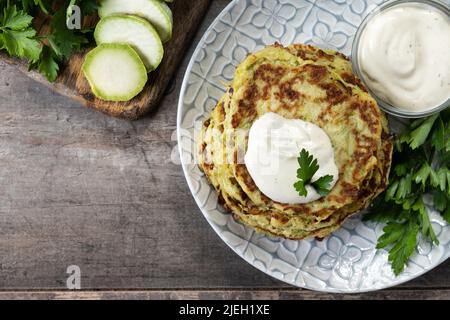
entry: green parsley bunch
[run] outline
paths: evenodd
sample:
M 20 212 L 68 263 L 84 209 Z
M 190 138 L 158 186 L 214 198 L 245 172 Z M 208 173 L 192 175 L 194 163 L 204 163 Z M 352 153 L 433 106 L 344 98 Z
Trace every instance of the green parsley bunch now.
M 369 213 L 365 216 L 365 220 L 387 223 L 383 230 L 384 234 L 378 239 L 377 248 L 386 248 L 389 252 L 389 260 L 396 275 L 401 273 L 416 248 L 420 234 L 435 244 L 439 243 L 430 221 L 426 205 L 426 198 L 431 197 L 435 209 L 440 212 L 445 220 L 450 224 L 450 108 L 438 114 L 413 121 L 404 133 L 397 138 L 388 188 L 383 194 L 374 201 Z
M 51 82 L 55 81 L 59 70 L 60 64 L 69 58 L 73 53 L 78 51 L 85 45 L 89 43 L 89 30 L 69 30 L 66 24 L 67 12 L 67 8 L 72 5 L 78 5 L 81 7 L 83 14 L 89 15 L 95 12 L 97 8 L 96 0 L 70 0 L 62 1 L 56 10 L 53 9 L 55 1 L 41 0 L 0 0 L 0 50 L 5 50 L 10 56 L 25 59 L 29 62 L 29 68 L 38 70 Z M 47 34 L 38 36 L 32 20 L 38 15 L 44 15 L 49 19 L 50 29 Z

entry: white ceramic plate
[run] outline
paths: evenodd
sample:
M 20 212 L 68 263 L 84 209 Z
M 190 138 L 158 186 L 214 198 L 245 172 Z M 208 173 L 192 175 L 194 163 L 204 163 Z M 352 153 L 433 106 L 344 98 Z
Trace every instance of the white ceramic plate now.
M 305 43 L 338 50 L 346 55 L 350 54 L 354 34 L 365 15 L 383 1 L 377 0 L 235 0 L 228 5 L 206 32 L 194 53 L 186 73 L 181 92 L 178 111 L 178 136 L 179 150 L 186 178 L 192 193 L 203 214 L 216 232 L 236 253 L 253 266 L 275 278 L 295 286 L 325 292 L 360 292 L 376 290 L 396 285 L 419 276 L 446 260 L 450 255 L 450 228 L 434 210 L 430 208 L 433 225 L 441 245 L 434 247 L 422 240 L 407 268 L 400 276 L 395 277 L 387 260 L 387 252 L 374 249 L 383 226 L 379 224 L 362 222 L 360 215 L 349 219 L 341 229 L 322 241 L 310 240 L 296 241 L 274 238 L 259 234 L 237 222 L 218 205 L 217 196 L 195 163 L 195 134 L 225 90 L 225 84 L 231 81 L 235 68 L 247 55 L 277 41 L 285 45 L 292 43 Z M 394 127 L 400 125 L 394 118 L 390 125 Z

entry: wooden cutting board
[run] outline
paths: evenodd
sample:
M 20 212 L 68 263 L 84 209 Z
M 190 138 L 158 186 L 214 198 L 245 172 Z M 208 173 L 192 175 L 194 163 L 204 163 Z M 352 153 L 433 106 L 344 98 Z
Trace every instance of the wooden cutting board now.
M 63 66 L 55 83 L 50 83 L 36 71 L 28 72 L 27 65 L 25 61 L 8 57 L 5 53 L 0 53 L 0 59 L 16 65 L 29 76 L 36 81 L 50 85 L 55 91 L 78 101 L 87 106 L 108 114 L 112 116 L 131 120 L 135 120 L 142 116 L 158 105 L 184 54 L 202 19 L 211 0 L 197 0 L 193 1 L 175 0 L 170 6 L 173 12 L 174 27 L 172 39 L 164 45 L 165 53 L 163 60 L 159 68 L 149 74 L 149 80 L 142 92 L 132 100 L 127 102 L 107 102 L 96 98 L 92 93 L 88 83 L 81 70 L 85 55 L 87 51 L 76 54 Z M 41 30 L 46 28 L 45 22 Z

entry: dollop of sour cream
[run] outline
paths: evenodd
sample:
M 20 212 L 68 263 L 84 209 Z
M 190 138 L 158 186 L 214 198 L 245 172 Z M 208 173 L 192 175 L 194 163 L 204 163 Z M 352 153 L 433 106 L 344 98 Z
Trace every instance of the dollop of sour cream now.
M 362 76 L 369 88 L 383 100 L 396 107 L 414 112 L 429 110 L 440 105 L 450 98 L 450 18 L 442 12 L 428 4 L 412 3 L 405 3 L 396 5 L 377 14 L 369 21 L 361 35 L 358 50 L 358 61 Z
M 247 151 L 244 158 L 247 169 L 255 183 L 261 192 L 274 201 L 290 204 L 299 204 L 311 202 L 321 198 L 312 186 L 306 186 L 308 193 L 306 197 L 300 196 L 293 186 L 297 180 L 298 158 L 300 151 L 304 148 L 318 160 L 319 169 L 311 180 L 314 181 L 325 175 L 333 175 L 333 180 L 331 187 L 335 185 L 338 179 L 339 172 L 334 159 L 334 151 L 330 139 L 324 130 L 312 123 L 296 119 L 287 119 L 275 113 L 266 113 L 254 122 L 249 132 Z

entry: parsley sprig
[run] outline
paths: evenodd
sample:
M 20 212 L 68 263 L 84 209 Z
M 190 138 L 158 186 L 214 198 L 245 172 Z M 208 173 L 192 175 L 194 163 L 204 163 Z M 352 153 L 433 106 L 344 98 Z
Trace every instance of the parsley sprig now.
M 96 0 L 65 0 L 59 1 L 60 6 L 55 6 L 56 1 L 42 0 L 0 0 L 0 50 L 5 50 L 10 56 L 25 59 L 29 62 L 29 68 L 38 70 L 51 82 L 55 81 L 61 64 L 68 59 L 76 52 L 89 43 L 89 31 L 81 30 L 69 30 L 66 25 L 67 11 L 68 7 L 76 4 L 81 7 L 83 14 L 88 15 L 94 13 L 97 7 Z M 50 27 L 47 34 L 37 35 L 37 31 L 33 25 L 34 18 L 38 15 L 45 15 L 49 22 Z
M 327 175 L 321 177 L 313 182 L 311 181 L 316 172 L 319 170 L 318 160 L 313 157 L 306 149 L 301 149 L 298 159 L 299 167 L 297 171 L 297 178 L 299 179 L 294 185 L 294 187 L 300 196 L 307 196 L 308 193 L 306 187 L 308 185 L 312 185 L 318 193 L 322 196 L 329 194 L 331 184 L 333 180 L 333 176 Z
M 391 173 L 387 190 L 373 202 L 369 213 L 364 218 L 368 220 L 386 223 L 382 235 L 378 240 L 377 248 L 386 248 L 389 252 L 389 260 L 396 275 L 402 272 L 415 249 L 419 240 L 419 235 L 437 245 L 439 243 L 431 223 L 426 205 L 428 196 L 431 200 L 434 208 L 439 211 L 445 220 L 450 224 L 450 110 L 448 109 L 430 117 L 413 121 L 404 133 L 397 138 Z
M 26 58 L 32 63 L 36 62 L 39 58 L 41 47 L 39 40 L 36 39 L 36 31 L 32 26 L 33 17 L 32 17 L 22 10 L 18 10 L 15 5 L 8 5 L 2 9 L 0 15 L 0 49 L 5 49 L 9 55 L 21 58 Z

